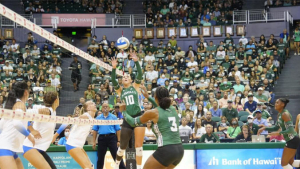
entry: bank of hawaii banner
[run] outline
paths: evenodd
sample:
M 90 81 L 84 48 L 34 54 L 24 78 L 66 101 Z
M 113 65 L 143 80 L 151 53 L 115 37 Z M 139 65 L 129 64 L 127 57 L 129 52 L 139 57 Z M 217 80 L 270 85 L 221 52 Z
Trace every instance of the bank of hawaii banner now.
M 214 150 L 196 150 L 197 164 L 197 169 L 282 169 L 281 165 L 280 165 L 283 149 L 218 149 Z

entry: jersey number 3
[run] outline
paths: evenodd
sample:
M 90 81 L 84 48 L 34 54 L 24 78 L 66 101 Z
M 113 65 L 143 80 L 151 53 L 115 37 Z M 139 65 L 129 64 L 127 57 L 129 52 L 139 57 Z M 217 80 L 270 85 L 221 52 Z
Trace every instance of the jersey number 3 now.
M 177 132 L 178 130 L 177 126 L 176 119 L 175 117 L 168 117 L 169 122 L 172 122 L 172 126 L 170 128 L 172 132 Z
M 133 95 L 130 95 L 125 97 L 126 103 L 126 105 L 133 105 L 134 103 L 134 99 Z

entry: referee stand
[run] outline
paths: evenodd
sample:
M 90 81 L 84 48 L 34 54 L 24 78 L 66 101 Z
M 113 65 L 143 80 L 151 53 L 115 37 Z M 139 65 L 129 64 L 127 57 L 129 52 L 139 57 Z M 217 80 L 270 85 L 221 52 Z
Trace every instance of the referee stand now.
M 136 169 L 136 156 L 135 145 L 135 141 L 134 132 L 132 132 L 132 136 L 130 140 L 129 141 L 128 148 L 127 146 L 126 153 L 126 169 Z

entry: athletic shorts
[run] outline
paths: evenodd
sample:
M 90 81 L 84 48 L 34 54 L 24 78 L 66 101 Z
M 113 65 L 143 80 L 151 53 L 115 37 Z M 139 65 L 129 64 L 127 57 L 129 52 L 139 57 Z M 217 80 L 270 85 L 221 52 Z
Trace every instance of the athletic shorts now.
M 76 79 L 78 81 L 81 81 L 81 75 L 79 74 L 73 74 L 72 72 L 71 77 L 71 79 L 72 83 L 76 83 Z
M 300 140 L 298 136 L 295 136 L 293 139 L 287 142 L 286 141 L 286 146 L 287 148 L 296 149 L 298 148 L 300 144 Z
M 18 156 L 17 153 L 10 150 L 4 149 L 0 149 L 0 156 L 13 156 L 15 160 L 16 158 L 17 160 Z
M 65 147 L 67 152 L 75 148 L 76 148 L 76 147 L 66 144 Z
M 124 119 L 123 118 L 122 129 L 123 127 L 128 128 L 134 130 L 135 127 L 133 127 L 127 123 L 128 122 Z M 134 118 L 142 115 L 142 112 L 141 112 L 136 115 L 131 117 L 133 117 Z M 141 126 L 136 126 L 139 127 L 143 127 L 147 126 L 144 124 L 139 125 Z
M 35 149 L 39 151 L 39 152 L 43 151 L 32 147 L 23 146 L 23 151 L 24 151 L 23 155 L 27 152 L 32 149 Z
M 172 145 L 168 145 L 160 147 L 153 153 L 153 157 L 160 163 L 164 166 L 167 167 L 172 164 L 172 165 L 177 166 L 180 162 L 184 154 L 184 150 L 182 144 L 174 144 Z

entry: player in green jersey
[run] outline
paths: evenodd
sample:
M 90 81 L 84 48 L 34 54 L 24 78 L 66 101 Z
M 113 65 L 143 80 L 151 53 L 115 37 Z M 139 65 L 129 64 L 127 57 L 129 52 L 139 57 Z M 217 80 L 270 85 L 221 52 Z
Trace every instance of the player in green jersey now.
M 155 101 L 159 106 L 154 109 L 146 111 L 143 115 L 135 118 L 131 117 L 127 111 L 123 111 L 124 117 L 128 123 L 132 126 L 139 126 L 140 124 L 147 123 L 150 119 L 153 124 L 152 129 L 155 134 L 157 139 L 158 149 L 154 152 L 152 156 L 149 157 L 144 166 L 144 169 L 159 169 L 168 168 L 168 169 L 176 167 L 180 162 L 183 156 L 184 152 L 179 133 L 179 118 L 175 108 L 171 104 L 171 99 L 169 98 L 169 94 L 168 90 L 164 87 L 158 87 L 155 92 Z M 120 111 L 124 110 L 126 107 L 124 104 L 120 106 Z
M 262 127 L 262 128 L 258 130 L 258 135 L 264 130 L 266 130 L 270 132 L 272 132 L 268 134 L 272 136 L 277 136 L 282 134 L 286 142 L 286 146 L 284 148 L 281 160 L 281 166 L 285 169 L 293 169 L 293 167 L 300 167 L 300 160 L 294 160 L 295 155 L 298 147 L 300 143 L 300 140 L 295 130 L 294 130 L 292 117 L 288 110 L 286 109 L 285 108 L 289 100 L 284 98 L 279 98 L 278 100 L 277 98 L 275 105 L 275 110 L 279 111 L 278 115 L 278 119 L 274 127 Z
M 294 40 L 295 54 L 293 55 L 297 55 L 297 52 L 299 56 L 300 54 L 300 31 L 298 27 L 296 27 L 294 31 Z
M 126 107 L 129 111 L 131 116 L 135 117 L 141 115 L 141 109 L 139 104 L 138 95 L 138 91 L 140 90 L 140 86 L 142 79 L 142 70 L 135 52 L 129 54 L 128 57 L 131 57 L 135 63 L 138 72 L 134 83 L 132 83 L 131 76 L 127 74 L 123 76 L 122 81 L 122 88 L 119 84 L 116 79 L 116 69 L 118 62 L 116 58 L 112 58 L 112 82 L 117 94 L 120 96 L 122 101 L 126 103 Z M 115 169 L 118 169 L 124 153 L 126 149 L 130 139 L 131 139 L 132 131 L 134 131 L 135 137 L 136 160 L 137 165 L 137 169 L 141 169 L 142 158 L 143 150 L 143 144 L 145 132 L 145 126 L 131 127 L 124 119 L 121 130 L 120 141 L 120 146 L 117 152 L 116 165 Z

